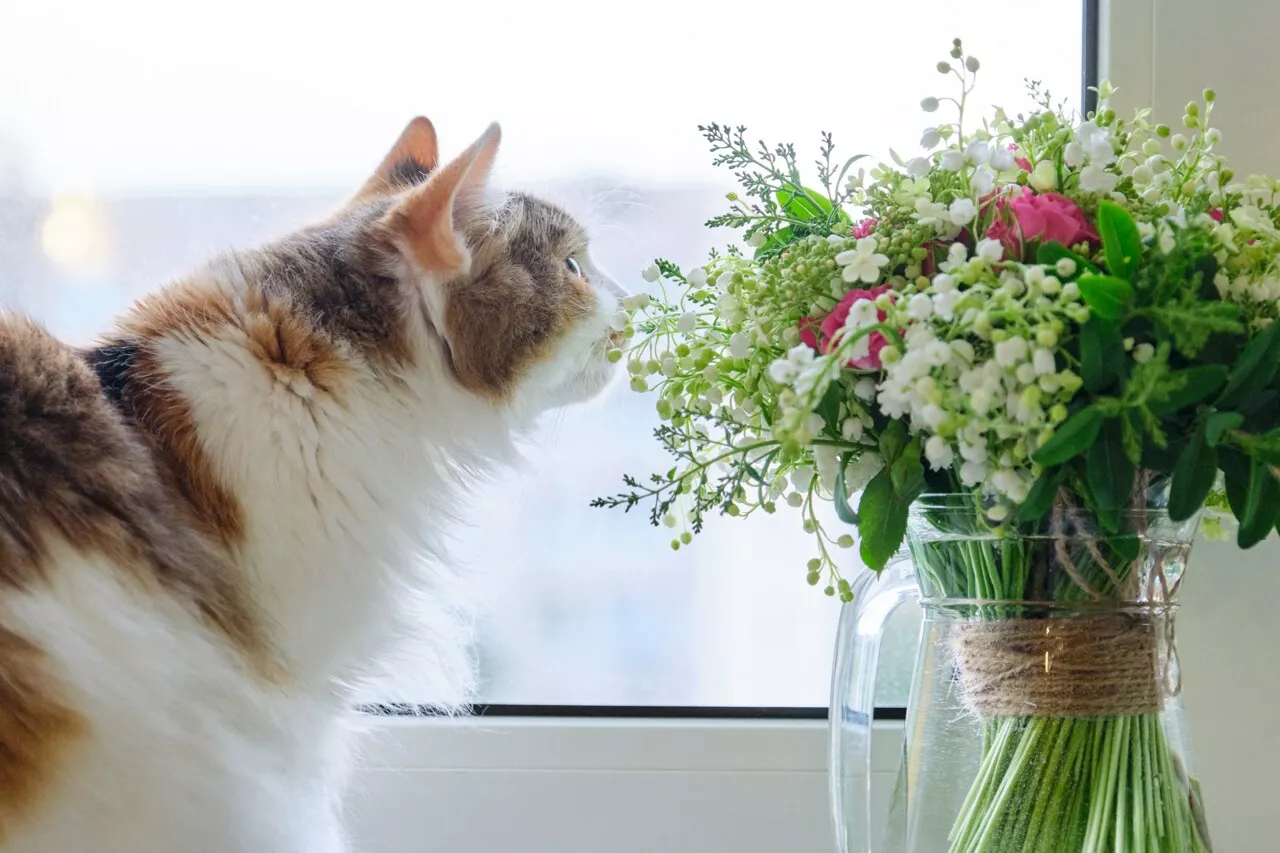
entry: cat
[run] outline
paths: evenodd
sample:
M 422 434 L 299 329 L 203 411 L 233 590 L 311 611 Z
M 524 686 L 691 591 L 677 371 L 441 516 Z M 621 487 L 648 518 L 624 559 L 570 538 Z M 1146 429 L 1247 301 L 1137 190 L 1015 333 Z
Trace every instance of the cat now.
M 444 528 L 473 478 L 512 458 L 514 443 L 544 411 L 593 397 L 612 380 L 607 351 L 622 341 L 612 324 L 626 292 L 591 261 L 584 229 L 560 208 L 521 193 L 498 194 L 488 185 L 501 135 L 496 123 L 459 157 L 440 167 L 432 123 L 412 120 L 374 174 L 339 212 L 260 249 L 228 254 L 136 303 L 94 349 L 76 350 L 22 316 L 0 316 L 0 850 L 4 853 L 337 853 L 346 849 L 340 799 L 349 752 L 350 687 L 413 617 L 404 605 L 411 591 L 438 605 L 422 626 L 442 659 L 456 659 L 443 548 Z

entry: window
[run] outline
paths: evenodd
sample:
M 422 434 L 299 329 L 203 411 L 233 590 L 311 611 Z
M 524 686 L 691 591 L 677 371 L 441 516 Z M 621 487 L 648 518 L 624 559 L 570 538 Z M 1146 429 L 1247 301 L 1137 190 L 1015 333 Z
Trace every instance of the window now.
M 754 136 L 815 150 L 820 130 L 832 130 L 842 150 L 883 159 L 892 144 L 908 157 L 928 118 L 910 107 L 922 97 L 951 91 L 932 68 L 958 34 L 983 62 L 980 104 L 1024 105 L 1022 74 L 1031 69 L 1055 94 L 1078 101 L 1082 68 L 1079 6 L 1049 0 L 920 2 L 911 5 L 795 0 L 766 40 L 778 4 L 761 0 L 619 4 L 566 1 L 432 4 L 395 0 L 339 5 L 229 0 L 197 15 L 161 0 L 48 0 L 7 9 L 0 31 L 0 78 L 11 81 L 0 108 L 0 301 L 31 312 L 69 340 L 87 340 L 132 299 L 225 247 L 253 245 L 324 212 L 358 186 L 409 117 L 421 111 L 437 124 L 445 154 L 456 152 L 495 117 L 505 125 L 499 180 L 562 199 L 595 227 L 595 255 L 631 288 L 644 286 L 635 271 L 657 254 L 689 265 L 732 236 L 701 227 L 721 206 L 732 177 L 712 167 L 696 125 L 712 120 L 746 124 Z M 550 419 L 525 468 L 476 493 L 472 525 L 456 555 L 479 576 L 485 603 L 479 627 L 483 701 L 510 704 L 824 706 L 837 606 L 804 584 L 808 539 L 788 513 L 746 524 L 723 518 L 678 554 L 644 518 L 587 507 L 590 498 L 617 490 L 622 473 L 646 474 L 664 463 L 650 434 L 654 401 L 620 387 L 608 398 Z M 885 661 L 887 701 L 904 701 L 912 632 L 907 613 Z

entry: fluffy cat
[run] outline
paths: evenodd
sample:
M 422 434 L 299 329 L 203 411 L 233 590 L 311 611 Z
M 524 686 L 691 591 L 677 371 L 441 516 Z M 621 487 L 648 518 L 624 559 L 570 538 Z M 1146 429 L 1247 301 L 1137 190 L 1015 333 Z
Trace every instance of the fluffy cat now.
M 597 394 L 612 374 L 605 356 L 622 290 L 590 262 L 584 232 L 567 213 L 524 194 L 497 195 L 486 187 L 500 139 L 496 124 L 458 158 L 438 169 L 435 129 L 418 117 L 353 200 L 332 217 L 255 251 L 231 253 L 136 304 L 95 350 L 74 351 L 23 317 L 0 317 L 0 850 L 4 853 L 337 853 L 345 849 L 340 816 L 350 690 L 405 622 L 406 589 L 435 600 L 445 595 L 440 538 L 451 507 L 472 476 L 508 456 L 514 439 L 540 412 Z M 448 658 L 451 635 L 443 612 L 423 626 Z

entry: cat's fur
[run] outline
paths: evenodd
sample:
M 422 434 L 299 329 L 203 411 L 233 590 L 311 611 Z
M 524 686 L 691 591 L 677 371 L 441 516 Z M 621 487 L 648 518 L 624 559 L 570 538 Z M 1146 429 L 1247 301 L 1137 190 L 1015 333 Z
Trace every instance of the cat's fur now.
M 340 816 L 348 690 L 403 625 L 407 589 L 431 599 L 443 596 L 441 533 L 468 478 L 509 456 L 512 440 L 540 411 L 592 396 L 608 382 L 609 321 L 623 292 L 589 261 L 583 229 L 559 209 L 521 194 L 495 195 L 486 185 L 500 137 L 496 125 L 459 158 L 437 169 L 435 132 L 425 119 L 415 119 L 356 198 L 332 217 L 258 250 L 228 255 L 135 305 L 97 350 L 74 351 L 25 318 L 0 316 L 0 850 L 4 853 L 336 853 L 344 848 Z M 447 624 L 427 622 L 421 628 L 451 642 Z

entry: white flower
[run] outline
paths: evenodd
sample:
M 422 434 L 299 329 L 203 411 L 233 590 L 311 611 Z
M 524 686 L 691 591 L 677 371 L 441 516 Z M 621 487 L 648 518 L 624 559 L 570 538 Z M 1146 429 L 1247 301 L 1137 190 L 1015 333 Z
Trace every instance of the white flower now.
M 965 156 L 963 152 L 953 149 L 948 149 L 942 152 L 939 165 L 943 169 L 949 171 L 959 171 L 965 166 Z
M 954 314 L 955 308 L 961 297 L 960 293 L 956 291 L 941 293 L 935 296 L 933 300 L 933 307 L 936 314 L 941 318 L 948 321 L 954 319 Z
M 993 402 L 991 392 L 985 387 L 978 387 L 970 393 L 969 400 L 969 407 L 972 411 L 981 416 L 987 415 L 991 408 Z
M 674 357 L 668 356 L 661 363 L 660 371 L 663 375 L 669 377 L 675 376 L 678 371 L 677 363 Z
M 803 506 L 805 499 L 803 495 L 798 492 L 793 492 L 787 495 L 787 502 L 789 506 L 796 508 Z
M 950 273 L 964 266 L 968 258 L 968 252 L 966 247 L 961 243 L 952 243 L 948 251 L 948 259 L 940 265 L 941 270 L 946 273 Z
M 687 277 L 688 283 L 695 287 L 700 287 L 706 284 L 707 278 L 707 273 L 704 267 L 697 267 L 688 273 Z
M 931 164 L 928 158 L 922 157 L 917 157 L 907 162 L 906 171 L 911 178 L 920 178 L 928 174 Z
M 999 240 L 984 238 L 978 242 L 975 248 L 975 255 L 988 263 L 998 263 L 1003 257 L 1003 247 Z
M 630 315 L 625 311 L 618 311 L 611 316 L 610 321 L 610 327 L 616 331 L 623 331 L 630 322 Z
M 844 326 L 849 329 L 858 329 L 869 325 L 873 325 L 879 322 L 878 309 L 874 300 L 861 298 L 854 301 L 850 307 Z
M 965 157 L 968 162 L 976 165 L 980 165 L 986 162 L 990 156 L 990 146 L 986 141 L 979 139 L 974 139 L 965 148 Z
M 966 461 L 961 465 L 960 476 L 963 484 L 971 486 L 978 485 L 984 482 L 986 478 L 988 468 L 986 463 L 981 461 Z
M 941 136 L 936 128 L 928 128 L 923 133 L 920 143 L 921 147 L 927 150 L 935 148 L 941 142 Z
M 972 200 L 968 198 L 960 198 L 952 202 L 949 209 L 949 215 L 952 222 L 957 225 L 962 226 L 966 225 L 974 219 L 977 214 L 977 210 L 976 206 Z
M 690 334 L 696 329 L 697 321 L 696 315 L 690 312 L 686 312 L 680 316 L 677 322 L 677 330 L 682 334 Z
M 1028 343 L 1026 339 L 1015 336 L 995 344 L 995 361 L 1001 366 L 1007 368 L 1013 368 L 1028 358 Z
M 767 242 L 767 236 L 761 231 L 757 231 L 746 239 L 747 245 L 753 248 L 760 248 Z
M 1057 186 L 1057 177 L 1053 162 L 1042 160 L 1035 167 L 1028 179 L 1029 184 L 1038 192 L 1046 192 L 1054 190 Z
M 925 456 L 932 470 L 941 470 L 950 466 L 954 460 L 954 453 L 948 442 L 940 436 L 934 435 L 927 440 L 925 446 Z
M 935 97 L 925 97 L 920 103 L 922 110 L 926 112 L 935 112 L 939 107 L 939 100 Z
M 1114 190 L 1119 180 L 1119 176 L 1109 172 L 1094 162 L 1082 169 L 1079 176 L 1079 188 L 1085 192 L 1109 193 Z
M 839 466 L 839 452 L 836 448 L 827 446 L 817 446 L 812 449 L 812 453 L 819 481 L 828 490 L 834 489 Z
M 1085 150 L 1079 141 L 1072 141 L 1065 146 L 1063 152 L 1063 161 L 1068 167 L 1077 168 L 1085 164 Z
M 962 339 L 956 339 L 950 342 L 950 347 L 955 354 L 964 364 L 969 365 L 973 363 L 976 354 L 973 346 L 969 341 Z M 935 308 L 937 305 L 937 300 L 935 297 Z
M 1140 186 L 1148 186 L 1154 179 L 1154 174 L 1151 168 L 1145 164 L 1136 167 L 1131 175 L 1135 185 Z
M 975 171 L 970 180 L 970 189 L 979 196 L 984 196 L 990 193 L 994 188 L 996 175 L 990 166 L 984 164 Z
M 1033 358 L 1034 369 L 1037 374 L 1042 376 L 1052 374 L 1056 372 L 1056 363 L 1054 355 L 1049 349 L 1043 348 L 1037 348 L 1034 353 Z
M 979 60 L 973 56 L 968 56 L 965 60 L 965 66 L 968 71 L 972 73 L 976 73 L 979 70 L 980 66 Z
M 1066 277 L 1072 276 L 1077 271 L 1077 262 L 1072 258 L 1068 257 L 1064 257 L 1057 260 L 1055 264 L 1055 270 L 1059 276 Z
M 713 405 L 720 405 L 723 401 L 723 393 L 718 387 L 711 387 L 706 391 L 704 395 L 707 401 Z
M 799 491 L 807 491 L 811 485 L 814 475 L 813 469 L 807 466 L 803 466 L 795 469 L 790 473 L 790 478 L 793 488 Z
M 860 441 L 864 433 L 865 426 L 860 419 L 855 417 L 851 417 L 846 419 L 842 425 L 842 435 L 845 441 L 854 442 Z
M 1140 364 L 1148 362 L 1155 355 L 1155 349 L 1153 345 L 1149 343 L 1141 343 L 1135 347 L 1132 354 L 1135 361 Z
M 865 401 L 874 401 L 876 394 L 876 384 L 874 379 L 864 376 L 856 382 L 854 389 L 854 395 L 858 398 Z
M 1232 220 L 1236 227 L 1251 232 L 1273 236 L 1280 236 L 1280 232 L 1275 227 L 1267 214 L 1254 205 L 1243 205 L 1232 210 L 1230 214 Z
M 865 237 L 858 240 L 854 250 L 847 250 L 836 255 L 836 263 L 843 267 L 843 277 L 846 282 L 876 283 L 880 275 L 880 269 L 889 263 L 889 258 L 885 255 L 876 252 L 877 242 L 875 237 Z
M 921 419 L 926 426 L 930 429 L 937 429 L 946 419 L 946 413 L 940 406 L 930 403 L 924 406 L 921 411 Z
M 907 312 L 909 316 L 918 321 L 925 321 L 933 314 L 934 310 L 933 300 L 928 294 L 920 293 L 911 297 L 907 306 Z
M 1012 169 L 1015 165 L 1015 157 L 1013 152 L 1002 146 L 997 146 L 992 151 L 989 160 L 989 164 L 992 169 L 997 172 L 1004 172 Z
M 884 464 L 883 459 L 878 453 L 869 451 L 863 453 L 845 469 L 846 491 L 851 494 L 863 490 L 875 475 L 882 469 Z
M 661 272 L 658 266 L 654 263 L 649 263 L 642 267 L 641 275 L 644 280 L 651 283 L 655 282 L 661 277 Z
M 715 285 L 723 290 L 727 290 L 732 285 L 734 277 L 734 272 L 731 270 L 727 270 L 716 277 Z
M 1102 166 L 1109 165 L 1114 162 L 1116 158 L 1111 138 L 1105 132 L 1098 132 L 1085 141 L 1081 143 L 1083 148 L 1089 159 L 1091 164 Z
M 1029 362 L 1019 365 L 1014 373 L 1019 383 L 1030 384 L 1036 380 L 1037 374 L 1035 365 Z
M 750 341 L 748 336 L 741 332 L 731 334 L 729 347 L 731 356 L 735 358 L 745 358 L 749 355 L 750 349 Z

